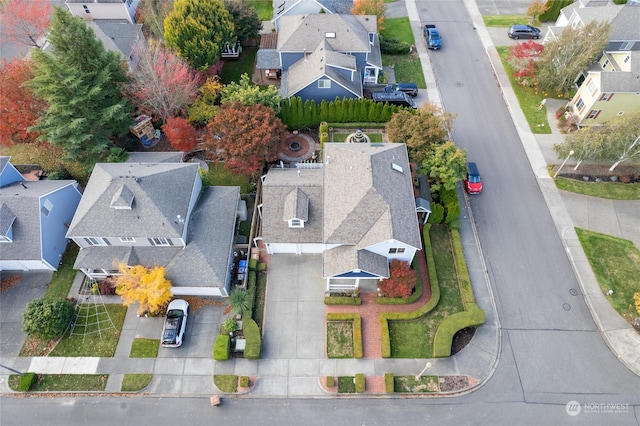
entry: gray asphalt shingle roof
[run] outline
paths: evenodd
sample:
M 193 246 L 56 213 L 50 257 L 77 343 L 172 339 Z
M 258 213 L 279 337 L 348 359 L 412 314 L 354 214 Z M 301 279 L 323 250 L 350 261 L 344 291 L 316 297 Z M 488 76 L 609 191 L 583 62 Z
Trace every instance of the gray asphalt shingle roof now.
M 145 238 L 161 237 L 168 238 L 181 238 L 183 234 L 184 222 L 175 220 L 178 215 L 183 218 L 187 217 L 191 196 L 198 174 L 198 164 L 187 163 L 97 163 L 94 169 L 67 234 L 68 238 L 97 237 L 122 237 Z M 117 209 L 110 207 L 116 192 L 124 186 L 133 194 L 132 209 Z
M 322 210 L 323 206 L 322 195 L 322 169 L 304 169 L 298 174 L 298 169 L 282 169 L 272 168 L 265 177 L 262 187 L 262 197 L 264 201 L 262 209 L 262 238 L 269 243 L 322 243 Z M 308 219 L 303 228 L 290 228 L 285 218 L 286 199 L 293 189 L 298 189 L 306 194 L 308 201 Z
M 321 41 L 326 39 L 333 50 L 339 52 L 370 52 L 369 34 L 377 32 L 377 24 L 375 16 L 371 15 L 316 14 L 309 15 L 282 16 L 278 37 L 277 47 L 280 52 L 293 52 L 314 51 Z M 335 33 L 335 37 L 327 37 L 327 33 Z
M 43 180 L 35 181 L 15 182 L 0 188 L 0 202 L 2 213 L 2 221 L 8 221 L 10 213 L 15 217 L 12 224 L 13 238 L 12 243 L 4 243 L 0 245 L 0 259 L 7 260 L 42 260 L 42 253 L 40 229 L 40 201 L 41 197 L 75 183 L 75 181 L 65 180 Z

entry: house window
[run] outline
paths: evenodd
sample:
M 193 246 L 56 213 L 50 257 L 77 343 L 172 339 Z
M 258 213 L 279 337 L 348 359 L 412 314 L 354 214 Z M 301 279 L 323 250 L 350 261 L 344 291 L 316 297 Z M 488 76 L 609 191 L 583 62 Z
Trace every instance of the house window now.
M 603 70 L 606 70 L 607 66 L 608 68 L 609 63 L 610 63 L 608 59 L 606 59 L 604 63 L 602 65 Z
M 580 112 L 584 109 L 585 105 L 582 99 L 580 97 L 576 103 L 576 106 Z
M 589 80 L 588 85 L 587 84 L 588 89 L 591 93 L 594 96 L 597 91 L 597 87 L 595 83 L 591 80 Z
M 603 93 L 600 98 L 599 101 L 603 101 L 604 102 L 608 101 L 613 97 L 614 93 Z
M 388 254 L 402 254 L 405 252 L 405 248 L 389 248 Z
M 159 237 L 158 238 L 154 238 L 150 239 L 151 243 L 156 246 L 170 246 L 171 244 L 168 239 Z
M 326 88 L 331 88 L 331 80 L 327 79 L 320 79 L 322 80 L 318 80 L 318 87 L 328 89 Z
M 89 9 L 87 5 L 83 5 L 83 6 L 85 13 L 89 14 L 90 13 Z
M 602 111 L 598 110 L 591 110 L 587 117 L 587 119 L 596 119 L 599 114 Z
M 48 216 L 53 207 L 53 206 L 50 200 L 48 198 L 43 204 L 42 208 L 41 206 L 41 211 L 44 216 Z
M 304 222 L 300 219 L 290 219 L 289 222 L 289 227 L 292 228 L 303 228 L 304 226 Z
M 89 238 L 85 238 L 85 240 L 89 245 L 94 246 L 104 246 L 108 245 L 107 241 L 102 238 L 96 237 L 87 237 Z
M 135 242 L 135 238 L 131 237 L 120 237 L 120 242 Z

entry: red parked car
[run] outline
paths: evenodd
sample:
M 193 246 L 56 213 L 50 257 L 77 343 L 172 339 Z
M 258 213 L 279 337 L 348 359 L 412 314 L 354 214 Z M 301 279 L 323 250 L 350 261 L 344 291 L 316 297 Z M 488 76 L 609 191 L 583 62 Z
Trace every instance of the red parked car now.
M 477 167 L 476 163 L 472 162 L 467 163 L 468 169 L 464 181 L 465 190 L 470 194 L 478 194 L 482 192 L 483 185 L 482 180 Z

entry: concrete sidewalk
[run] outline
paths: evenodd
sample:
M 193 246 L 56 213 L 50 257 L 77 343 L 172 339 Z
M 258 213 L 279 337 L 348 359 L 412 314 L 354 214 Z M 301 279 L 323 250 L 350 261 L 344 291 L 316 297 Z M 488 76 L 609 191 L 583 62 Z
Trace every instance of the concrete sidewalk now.
M 162 318 L 137 317 L 134 307 L 128 310 L 119 344 L 114 358 L 95 358 L 17 357 L 25 335 L 20 330 L 20 314 L 28 301 L 44 294 L 47 282 L 41 277 L 5 292 L 0 300 L 2 319 L 0 364 L 16 370 L 42 373 L 109 374 L 106 392 L 119 392 L 125 373 L 152 373 L 154 378 L 144 393 L 167 396 L 208 396 L 220 393 L 213 383 L 213 374 L 231 374 L 251 376 L 253 385 L 246 396 L 265 398 L 327 398 L 336 396 L 323 388 L 321 381 L 324 376 L 353 375 L 357 373 L 378 377 L 388 373 L 399 375 L 415 375 L 424 369 L 427 361 L 432 364 L 425 374 L 436 375 L 461 375 L 470 377 L 475 384 L 465 391 L 470 391 L 486 382 L 492 376 L 500 356 L 500 325 L 471 211 L 467 202 L 462 204 L 461 238 L 477 303 L 486 312 L 486 324 L 479 328 L 468 347 L 450 358 L 433 360 L 413 359 L 326 359 L 324 352 L 324 282 L 321 278 L 321 259 L 319 255 L 277 255 L 270 258 L 262 360 L 250 361 L 240 358 L 217 363 L 212 357 L 213 341 L 223 317 L 221 306 L 206 306 L 192 313 L 188 326 L 188 337 L 183 347 L 176 349 L 161 348 L 157 359 L 130 359 L 129 354 L 132 339 L 136 337 L 159 338 L 162 327 Z M 640 202 L 620 203 L 563 193 L 557 190 L 547 172 L 546 164 L 558 162 L 551 147 L 564 137 L 559 133 L 533 136 L 530 132 L 494 48 L 494 42 L 484 26 L 476 4 L 471 0 L 465 0 L 465 4 L 487 51 L 528 157 L 593 316 L 606 342 L 619 359 L 636 374 L 640 374 L 640 336 L 613 310 L 600 290 L 575 234 L 574 226 L 590 227 L 606 226 L 604 233 L 631 239 L 639 246 L 638 221 Z M 439 106 L 441 102 L 425 43 L 416 43 L 428 87 L 425 98 Z M 406 0 L 404 5 L 417 41 L 422 37 L 415 0 Z M 7 385 L 9 370 L 0 369 L 0 393 L 11 392 Z M 395 2 L 394 13 L 403 13 L 397 10 L 403 2 Z M 585 202 L 591 212 L 584 216 Z M 357 396 L 370 398 L 371 392 Z M 547 108 L 552 115 L 553 109 L 550 102 Z M 383 394 L 387 398 L 403 396 Z

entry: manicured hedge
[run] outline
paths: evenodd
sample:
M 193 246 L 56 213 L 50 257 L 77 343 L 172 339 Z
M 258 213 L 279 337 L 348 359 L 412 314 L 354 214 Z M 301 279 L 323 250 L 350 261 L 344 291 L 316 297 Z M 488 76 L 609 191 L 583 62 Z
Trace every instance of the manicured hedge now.
M 365 392 L 365 378 L 364 374 L 360 373 L 356 373 L 358 374 L 355 374 L 355 389 L 356 393 L 361 393 Z
M 438 224 L 442 222 L 444 218 L 445 209 L 444 208 L 441 204 L 437 203 L 432 203 L 431 206 L 431 213 L 427 221 L 429 223 L 434 224 Z
M 395 312 L 397 313 L 386 312 L 380 314 L 381 349 L 383 358 L 387 358 L 391 357 L 391 348 L 388 323 L 389 320 L 412 320 L 426 314 L 435 308 L 440 299 L 440 291 L 435 266 L 435 261 L 433 255 L 429 232 L 432 224 L 426 223 L 423 228 L 424 251 L 426 257 L 429 276 L 431 295 L 430 301 L 422 307 L 415 311 L 409 312 Z
M 541 14 L 539 18 L 540 22 L 555 22 L 558 18 L 560 14 L 561 9 L 567 6 L 572 4 L 574 0 L 547 0 L 544 5 L 548 7 L 548 10 L 542 14 Z
M 252 319 L 246 319 L 243 323 L 243 330 L 246 341 L 246 344 L 244 354 L 245 358 L 250 359 L 260 359 L 261 351 L 261 336 L 259 328 L 256 322 Z
M 434 339 L 434 358 L 449 357 L 451 352 L 453 337 L 458 331 L 468 327 L 478 326 L 484 324 L 485 320 L 485 315 L 483 310 L 478 307 L 475 303 L 471 303 L 464 312 L 459 312 L 448 317 L 442 321 L 436 332 Z
M 463 304 L 466 310 L 467 304 L 475 303 L 475 300 L 467 267 L 462 247 L 459 230 L 454 229 L 450 231 L 455 261 L 457 266 L 457 270 L 459 279 L 459 285 Z
M 249 387 L 250 383 L 250 378 L 247 376 L 240 376 L 239 381 L 239 386 L 245 388 Z
M 252 258 L 250 260 L 249 258 L 248 266 L 250 271 L 255 271 L 257 267 L 258 261 L 258 259 Z
M 324 305 L 361 305 L 362 301 L 360 297 L 350 296 L 326 296 L 324 299 Z
M 334 387 L 335 385 L 335 377 L 333 376 L 326 376 L 326 386 L 329 387 Z
M 266 263 L 264 262 L 259 262 L 257 265 L 257 270 L 258 272 L 262 271 L 266 271 Z
M 225 335 L 220 334 L 217 337 L 214 344 L 213 356 L 215 361 L 221 361 L 228 360 L 230 355 L 230 336 L 225 334 Z
M 385 385 L 385 392 L 388 393 L 394 393 L 395 389 L 394 384 L 394 377 L 393 373 L 385 373 L 384 377 Z
M 361 327 L 361 318 L 359 314 L 355 313 L 328 313 L 326 319 L 328 321 L 353 321 L 353 334 L 354 358 L 362 358 L 363 356 L 362 334 Z
M 18 390 L 21 392 L 26 392 L 30 391 L 37 378 L 36 373 L 32 372 L 28 372 L 20 376 L 19 386 Z

